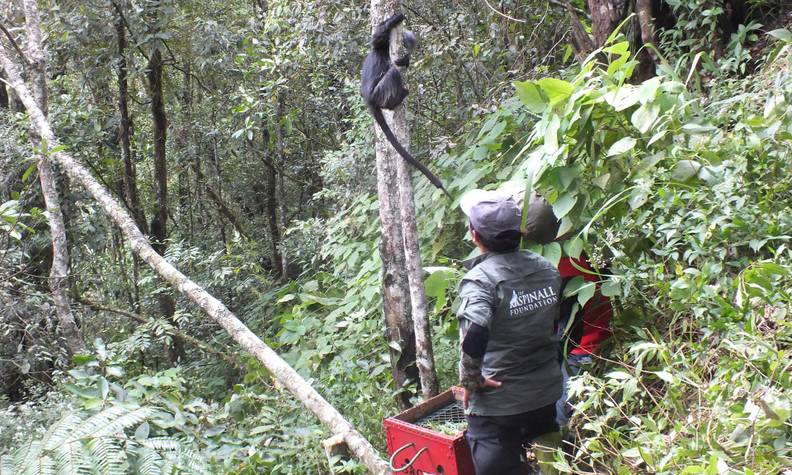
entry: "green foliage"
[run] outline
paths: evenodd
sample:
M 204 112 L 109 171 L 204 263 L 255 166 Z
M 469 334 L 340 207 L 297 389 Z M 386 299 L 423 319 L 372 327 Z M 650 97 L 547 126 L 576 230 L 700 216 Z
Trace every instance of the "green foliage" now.
M 122 385 L 117 382 L 125 373 L 101 340 L 96 341 L 96 359 L 90 356 L 80 356 L 75 359 L 83 364 L 82 369 L 70 370 L 63 387 L 76 398 L 74 407 L 67 409 L 60 419 L 40 434 L 31 437 L 17 448 L 2 456 L 0 472 L 4 474 L 28 473 L 43 474 L 111 474 L 210 473 L 208 463 L 192 449 L 180 432 L 185 423 L 184 411 L 178 404 L 183 386 L 183 381 L 176 370 L 168 370 L 156 376 L 135 378 Z
M 571 426 L 578 442 L 571 460 L 557 459 L 557 468 L 564 472 L 655 473 L 774 473 L 790 465 L 792 382 L 788 377 L 792 329 L 787 323 L 792 289 L 792 253 L 789 248 L 792 199 L 789 189 L 792 79 L 784 68 L 789 62 L 789 50 L 774 51 L 755 84 L 742 84 L 742 91 L 712 89 L 712 95 L 729 97 L 713 101 L 687 89 L 686 80 L 665 68 L 670 75 L 657 77 L 635 86 L 625 82 L 632 70 L 624 42 L 605 47 L 611 62 L 601 69 L 591 61 L 567 81 L 556 79 L 515 83 L 517 95 L 531 113 L 518 122 L 500 120 L 489 128 L 500 132 L 487 143 L 516 144 L 518 170 L 511 180 L 544 193 L 562 222 L 559 236 L 571 232 L 585 240 L 584 249 L 594 264 L 610 269 L 602 289 L 618 303 L 613 343 L 591 373 L 573 379 L 571 391 L 578 413 Z M 573 281 L 567 293 L 583 303 L 592 295 Z M 578 241 L 563 248 L 572 256 L 580 251 Z M 547 257 L 557 256 L 558 249 L 539 248 Z
M 660 76 L 640 85 L 629 83 L 634 64 L 621 37 L 602 50 L 609 62 L 554 71 L 569 59 L 570 48 L 562 46 L 566 13 L 545 2 L 500 2 L 499 9 L 522 23 L 465 0 L 408 4 L 408 23 L 422 41 L 408 71 L 411 150 L 441 176 L 454 196 L 475 187 L 539 190 L 549 198 L 571 239 L 532 248 L 552 261 L 585 253 L 603 273 L 602 291 L 618 303 L 613 344 L 592 372 L 575 380 L 577 445 L 572 459 L 557 462 L 565 472 L 640 473 L 775 473 L 789 465 L 790 237 L 790 31 L 774 29 L 767 64 L 760 74 L 742 80 L 762 64 L 749 48 L 762 29 L 755 22 L 728 33 L 721 23 L 726 0 L 670 0 L 678 23 L 662 33 Z M 167 259 L 223 300 L 380 448 L 385 447 L 380 420 L 397 412 L 381 318 L 380 266 L 371 120 L 358 96 L 356 77 L 368 40 L 368 10 L 358 2 L 119 2 L 127 31 L 132 142 L 143 207 L 149 216 L 152 205 L 152 131 L 145 73 L 149 53 L 159 47 L 164 54 L 170 211 Z M 87 338 L 103 337 L 93 356 L 68 359 L 59 338 L 46 284 L 49 242 L 22 116 L 2 111 L 0 126 L 0 372 L 3 388 L 0 439 L 3 470 L 164 473 L 327 473 L 329 464 L 364 472 L 354 461 L 326 460 L 319 442 L 329 435 L 253 357 L 241 353 L 243 372 L 190 346 L 176 368 L 166 356 L 177 330 L 231 355 L 238 352 L 227 334 L 178 297 L 174 322 L 160 317 L 158 295 L 174 292 L 132 259 L 128 247 L 76 186 L 62 186 L 72 257 L 70 292 L 142 315 L 147 323 L 71 305 Z M 116 8 L 111 4 L 63 1 L 44 14 L 51 72 L 50 118 L 72 152 L 121 197 L 122 164 L 118 141 Z M 470 254 L 463 215 L 432 186 L 416 180 L 416 202 L 437 365 L 443 387 L 456 381 L 457 327 L 453 311 L 462 260 Z M 278 228 L 287 229 L 281 248 L 300 278 L 277 282 L 270 269 L 272 240 L 265 201 L 272 194 L 278 199 Z M 575 279 L 565 291 L 582 305 L 593 295 L 593 285 Z M 208 188 L 239 218 L 250 239 L 236 234 Z M 754 0 L 748 5 L 758 10 L 781 7 L 777 0 Z M 265 179 L 272 165 L 278 172 L 274 191 Z

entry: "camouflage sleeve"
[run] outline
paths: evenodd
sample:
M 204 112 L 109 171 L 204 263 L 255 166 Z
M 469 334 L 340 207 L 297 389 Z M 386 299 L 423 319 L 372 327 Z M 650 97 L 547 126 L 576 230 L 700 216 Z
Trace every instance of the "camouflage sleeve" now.
M 483 355 L 479 357 L 474 357 L 462 350 L 462 345 L 468 330 L 473 323 L 487 329 L 492 318 L 493 296 L 491 292 L 478 282 L 466 280 L 460 284 L 460 296 L 463 302 L 457 312 L 460 323 L 460 357 L 459 368 L 460 386 L 474 392 L 483 386 L 484 378 L 481 373 L 483 362 Z
M 475 391 L 482 387 L 484 382 L 484 378 L 481 373 L 482 362 L 482 358 L 473 358 L 463 351 L 461 351 L 460 363 L 459 364 L 460 386 L 470 391 Z

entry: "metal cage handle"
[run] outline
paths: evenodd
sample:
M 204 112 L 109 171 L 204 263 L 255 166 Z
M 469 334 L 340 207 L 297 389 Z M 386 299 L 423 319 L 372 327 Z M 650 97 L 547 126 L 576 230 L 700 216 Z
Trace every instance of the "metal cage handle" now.
M 421 448 L 413 457 L 410 461 L 406 463 L 403 467 L 399 468 L 395 468 L 393 464 L 396 458 L 401 452 L 410 447 L 415 445 L 412 441 L 396 450 L 391 456 L 389 460 L 389 469 L 393 472 L 401 472 L 406 470 L 412 466 L 416 461 L 420 455 L 428 450 L 428 447 Z

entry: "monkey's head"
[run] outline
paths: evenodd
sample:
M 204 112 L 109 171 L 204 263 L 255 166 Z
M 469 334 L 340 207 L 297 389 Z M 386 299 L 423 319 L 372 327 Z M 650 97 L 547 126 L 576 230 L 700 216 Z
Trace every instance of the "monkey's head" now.
M 410 31 L 405 29 L 403 32 L 403 44 L 409 53 L 412 53 L 416 49 L 418 45 L 418 41 L 415 35 Z

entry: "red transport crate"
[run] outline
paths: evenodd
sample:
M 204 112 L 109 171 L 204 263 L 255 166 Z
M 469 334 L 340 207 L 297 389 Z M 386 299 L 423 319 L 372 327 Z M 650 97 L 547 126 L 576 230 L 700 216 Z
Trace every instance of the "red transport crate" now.
M 426 475 L 474 475 L 474 469 L 468 445 L 464 437 L 464 412 L 450 389 L 439 395 L 384 421 L 384 428 L 387 439 L 387 447 L 393 474 Z M 460 427 L 458 433 L 451 436 L 431 429 L 433 423 L 446 423 L 451 421 L 455 427 Z

